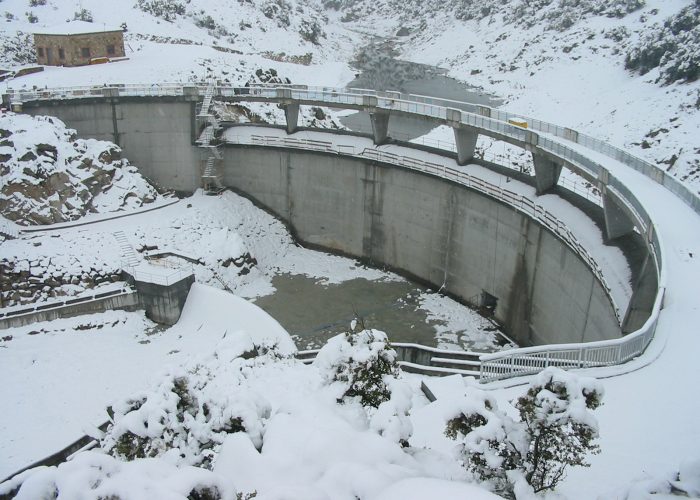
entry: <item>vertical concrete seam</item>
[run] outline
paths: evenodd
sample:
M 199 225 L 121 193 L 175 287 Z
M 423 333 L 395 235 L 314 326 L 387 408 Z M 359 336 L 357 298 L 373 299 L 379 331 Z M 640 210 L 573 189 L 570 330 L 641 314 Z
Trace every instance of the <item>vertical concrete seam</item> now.
M 293 226 L 293 217 L 294 205 L 292 197 L 291 174 L 292 170 L 291 161 L 291 156 L 290 152 L 285 152 L 281 159 L 283 163 L 282 168 L 285 173 L 286 177 L 286 191 L 288 219 Z
M 587 305 L 586 310 L 585 318 L 581 334 L 581 338 L 580 342 L 585 342 L 585 335 L 587 328 L 588 323 L 590 314 L 590 309 L 593 295 L 597 281 L 595 278 L 591 279 L 591 284 L 588 301 Z
M 533 309 L 535 302 L 534 293 L 537 277 L 539 272 L 540 258 L 540 254 L 542 246 L 542 237 L 544 230 L 540 225 L 536 223 L 531 219 L 527 218 L 528 232 L 530 227 L 536 227 L 538 232 L 537 239 L 537 245 L 535 253 L 535 261 L 533 266 L 532 281 L 530 285 L 530 290 L 529 295 L 530 299 L 529 304 L 528 319 L 529 317 L 528 332 L 530 339 L 532 334 Z
M 119 134 L 116 109 L 117 104 L 114 99 L 110 99 L 112 117 L 113 135 L 114 140 L 112 141 L 118 146 L 120 146 L 119 139 Z
M 448 219 L 447 232 L 445 244 L 445 254 L 443 264 L 443 281 L 439 289 L 440 292 L 447 287 L 448 273 L 450 262 L 450 257 L 452 240 L 452 236 L 454 228 L 455 214 L 457 204 L 456 197 L 455 186 L 450 186 L 450 194 L 448 198 Z

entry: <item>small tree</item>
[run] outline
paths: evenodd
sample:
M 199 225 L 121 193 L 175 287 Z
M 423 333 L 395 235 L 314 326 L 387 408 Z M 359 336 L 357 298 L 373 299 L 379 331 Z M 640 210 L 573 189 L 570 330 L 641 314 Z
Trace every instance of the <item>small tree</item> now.
M 83 8 L 74 13 L 74 20 L 80 20 L 86 22 L 93 22 L 93 17 L 92 12 L 84 8 Z
M 376 408 L 382 403 L 390 399 L 391 392 L 387 384 L 386 377 L 396 377 L 398 373 L 398 365 L 396 361 L 396 353 L 391 347 L 385 333 L 376 330 L 369 329 L 356 332 L 351 331 L 331 338 L 318 355 L 315 363 L 324 374 L 327 382 L 336 384 L 340 391 L 339 402 L 343 402 L 349 399 L 358 397 L 362 406 Z
M 384 332 L 366 328 L 361 317 L 351 322 L 351 331 L 331 338 L 318 354 L 314 363 L 319 369 L 323 378 L 336 391 L 338 403 L 359 402 L 364 408 L 368 418 L 369 427 L 378 434 L 405 447 L 413 431 L 409 416 L 412 405 L 412 392 L 410 386 L 401 380 L 396 351 L 392 349 Z
M 508 471 L 514 471 L 522 476 L 535 492 L 554 489 L 564 476 L 567 466 L 588 466 L 585 455 L 599 452 L 599 446 L 594 442 L 598 435 L 597 422 L 591 411 L 600 406 L 603 393 L 602 387 L 593 379 L 581 378 L 556 368 L 549 368 L 538 375 L 531 384 L 526 394 L 516 400 L 515 405 L 520 417 L 520 421 L 515 421 L 497 408 L 496 401 L 482 393 L 463 404 L 459 414 L 448 421 L 445 433 L 449 437 L 460 441 L 461 454 L 466 468 L 480 480 L 489 482 L 495 490 L 508 494 L 513 493 L 514 475 Z

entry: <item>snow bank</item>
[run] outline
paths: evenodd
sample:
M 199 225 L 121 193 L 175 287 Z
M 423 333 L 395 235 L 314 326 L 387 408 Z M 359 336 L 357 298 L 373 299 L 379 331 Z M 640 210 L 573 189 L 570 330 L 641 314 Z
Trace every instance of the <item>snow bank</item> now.
M 426 478 L 412 478 L 399 481 L 384 490 L 372 498 L 372 500 L 423 500 L 428 498 L 447 499 L 494 500 L 501 499 L 500 497 L 473 485 L 450 481 Z
M 221 333 L 228 340 L 224 347 L 233 356 L 241 355 L 260 346 L 273 346 L 280 355 L 286 356 L 296 354 L 296 347 L 290 336 L 277 321 L 257 306 L 233 294 L 204 285 L 195 283 L 191 288 L 180 318 L 176 325 L 178 329 L 197 331 L 203 329 Z

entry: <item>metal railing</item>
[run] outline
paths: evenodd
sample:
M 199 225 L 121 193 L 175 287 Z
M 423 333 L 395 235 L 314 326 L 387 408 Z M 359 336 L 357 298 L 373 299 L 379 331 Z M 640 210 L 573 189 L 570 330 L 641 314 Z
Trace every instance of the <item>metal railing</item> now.
M 621 339 L 611 341 L 614 349 L 606 344 L 603 349 L 595 344 L 582 344 L 576 349 L 585 349 L 582 358 L 587 366 L 605 366 L 611 363 L 619 363 L 642 353 L 652 338 L 661 307 L 665 284 L 665 271 L 662 264 L 663 250 L 649 215 L 637 198 L 618 180 L 597 162 L 572 148 L 537 133 L 537 131 L 580 144 L 620 161 L 658 182 L 678 196 L 700 214 L 700 198 L 687 187 L 658 168 L 617 148 L 568 128 L 482 106 L 422 96 L 405 95 L 395 92 L 380 92 L 363 89 L 343 89 L 275 84 L 244 87 L 217 87 L 216 97 L 255 101 L 288 102 L 360 109 L 375 109 L 393 110 L 428 118 L 453 126 L 467 125 L 476 129 L 480 133 L 530 149 L 540 149 L 560 159 L 573 170 L 593 182 L 607 184 L 605 188 L 616 195 L 634 218 L 635 224 L 642 234 L 647 234 L 648 247 L 657 271 L 659 286 L 649 320 L 640 330 Z M 4 99 L 15 102 L 62 98 L 75 98 L 98 95 L 108 96 L 123 95 L 145 96 L 156 95 L 202 95 L 204 86 L 195 84 L 166 84 L 158 86 L 121 85 L 101 88 L 94 87 L 48 90 L 9 90 Z M 569 354 L 557 354 L 564 352 L 559 345 L 533 347 L 524 354 L 499 353 L 484 359 L 481 367 L 482 381 L 508 376 L 499 368 L 489 368 L 497 365 L 496 359 L 508 359 L 511 366 L 531 364 L 539 366 L 543 356 L 546 362 L 572 363 Z M 570 246 L 575 240 L 565 227 L 560 227 L 555 217 L 549 218 L 544 211 L 539 212 L 534 203 L 506 190 L 494 190 L 483 183 L 480 187 L 510 204 L 520 204 L 523 211 L 528 210 L 550 228 L 557 227 Z M 464 181 L 463 172 L 437 166 L 445 174 Z M 419 168 L 418 160 L 401 157 L 401 166 Z M 527 121 L 528 129 L 507 122 L 512 119 Z M 466 179 L 475 190 L 484 181 Z M 384 156 L 382 161 L 392 161 L 392 157 Z M 513 369 L 510 374 L 521 374 L 519 370 Z
M 120 288 L 107 291 L 79 297 L 48 301 L 39 303 L 34 303 L 25 307 L 18 306 L 10 308 L 0 309 L 0 319 L 9 318 L 42 311 L 46 311 L 93 301 L 109 297 L 117 296 L 123 294 L 135 293 L 131 287 L 125 286 Z

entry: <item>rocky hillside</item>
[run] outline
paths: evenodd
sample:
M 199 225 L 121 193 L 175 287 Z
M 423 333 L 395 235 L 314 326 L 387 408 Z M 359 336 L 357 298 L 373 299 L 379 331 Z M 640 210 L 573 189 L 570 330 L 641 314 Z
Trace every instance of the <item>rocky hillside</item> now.
M 390 37 L 400 58 L 447 68 L 450 76 L 482 88 L 504 99 L 506 109 L 578 129 L 626 149 L 700 189 L 700 149 L 696 143 L 700 119 L 700 0 L 456 0 L 433 2 L 385 0 L 371 1 L 323 0 L 328 9 L 336 9 L 336 18 L 344 25 Z
M 0 28 L 0 65 L 13 65 L 34 62 L 31 33 L 67 21 L 77 19 L 94 23 L 98 31 L 105 26 L 126 28 L 127 55 L 154 44 L 213 48 L 222 53 L 266 53 L 273 57 L 294 57 L 306 62 L 330 51 L 323 48 L 328 43 L 327 18 L 310 0 L 246 0 L 219 2 L 208 0 L 119 0 L 112 2 L 97 0 L 84 0 L 79 4 L 54 0 L 4 0 L 1 7 L 6 21 Z
M 136 208 L 154 201 L 159 196 L 156 191 L 127 160 L 121 158 L 121 150 L 113 143 L 89 139 L 79 139 L 74 130 L 67 128 L 60 120 L 50 117 L 33 117 L 8 113 L 0 117 L 0 213 L 5 217 L 22 225 L 55 223 L 78 219 L 88 213 L 103 213 Z

